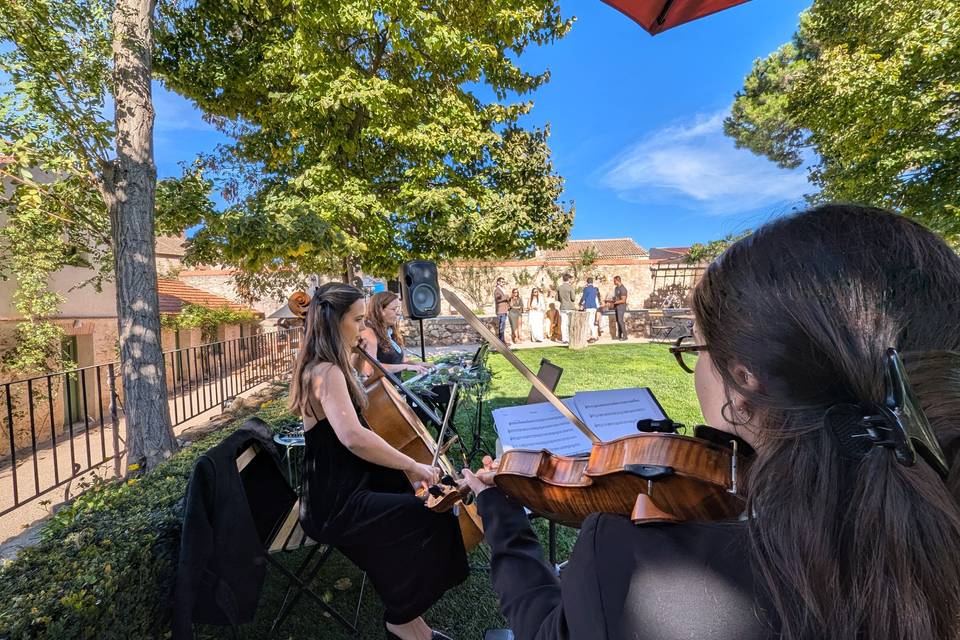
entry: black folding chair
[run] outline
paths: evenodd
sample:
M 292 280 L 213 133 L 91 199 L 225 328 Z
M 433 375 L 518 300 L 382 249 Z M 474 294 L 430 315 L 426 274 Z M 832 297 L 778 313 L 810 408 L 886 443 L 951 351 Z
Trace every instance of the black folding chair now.
M 311 590 L 310 585 L 333 551 L 333 547 L 316 543 L 306 535 L 299 522 L 299 500 L 274 460 L 255 442 L 237 456 L 236 462 L 248 503 L 267 562 L 285 575 L 288 581 L 287 592 L 271 627 L 271 634 L 277 630 L 303 593 L 311 598 L 327 613 L 351 633 L 356 633 L 356 622 L 363 591 L 363 584 L 353 624 Z M 273 556 L 279 552 L 300 550 L 308 546 L 313 547 L 295 571 L 291 571 Z

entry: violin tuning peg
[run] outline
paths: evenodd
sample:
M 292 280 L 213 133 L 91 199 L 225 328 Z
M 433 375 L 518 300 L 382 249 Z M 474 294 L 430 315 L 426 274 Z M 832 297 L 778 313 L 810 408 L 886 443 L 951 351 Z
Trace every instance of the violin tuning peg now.
M 456 482 L 452 476 L 448 474 L 446 474 L 441 478 L 440 482 L 445 485 L 449 486 L 454 487 L 456 486 Z
M 433 485 L 429 487 L 428 491 L 433 497 L 438 498 L 442 497 L 443 491 L 438 485 Z

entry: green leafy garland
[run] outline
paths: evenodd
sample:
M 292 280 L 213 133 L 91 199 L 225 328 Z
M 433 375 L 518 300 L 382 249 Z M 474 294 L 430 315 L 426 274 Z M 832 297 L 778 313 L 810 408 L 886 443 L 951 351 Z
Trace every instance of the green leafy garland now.
M 219 308 L 215 309 L 196 304 L 186 304 L 179 314 L 169 314 L 161 316 L 161 327 L 175 330 L 201 328 L 203 341 L 212 341 L 216 335 L 216 329 L 222 325 L 232 325 L 249 324 L 257 321 L 257 316 L 254 312 L 246 310 L 235 310 L 227 308 Z
M 492 373 L 484 361 L 473 366 L 469 361 L 471 356 L 462 354 L 448 354 L 440 357 L 432 362 L 436 367 L 421 378 L 407 387 L 412 391 L 419 394 L 428 394 L 434 386 L 458 383 L 462 391 L 467 391 L 482 395 L 486 393 L 493 378 Z

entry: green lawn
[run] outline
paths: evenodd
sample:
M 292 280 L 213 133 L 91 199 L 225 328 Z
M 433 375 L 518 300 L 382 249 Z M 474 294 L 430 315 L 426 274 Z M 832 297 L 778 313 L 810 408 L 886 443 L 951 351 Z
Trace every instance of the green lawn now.
M 567 396 L 582 390 L 597 390 L 641 386 L 650 387 L 670 417 L 688 425 L 697 424 L 702 420 L 694 393 L 692 376 L 683 372 L 661 344 L 596 345 L 578 352 L 559 347 L 516 351 L 518 357 L 535 372 L 542 357 L 565 369 L 558 388 L 558 395 Z M 466 583 L 447 593 L 425 616 L 433 627 L 446 631 L 457 640 L 479 640 L 487 628 L 504 626 L 487 572 L 483 570 L 484 559 L 482 549 L 470 558 L 477 567 Z M 483 435 L 485 441 L 491 443 L 495 437 L 490 416 L 491 409 L 524 403 L 530 386 L 501 355 L 493 354 L 488 361 L 494 376 L 491 392 L 484 404 Z M 321 573 L 314 588 L 334 607 L 352 619 L 361 581 L 361 573 L 338 554 L 334 554 Z M 276 637 L 296 639 L 338 639 L 351 637 L 307 599 L 302 599 Z M 240 630 L 241 638 L 264 638 L 283 597 L 286 581 L 275 571 L 270 570 L 256 621 Z M 367 585 L 361 605 L 358 638 L 382 638 L 382 608 L 376 595 Z M 576 539 L 576 530 L 561 527 L 558 538 L 560 559 L 567 557 Z M 456 422 L 465 437 L 473 421 L 472 406 L 463 406 Z M 200 635 L 205 638 L 228 638 L 230 632 L 214 628 L 204 628 Z M 284 560 L 292 568 L 301 558 L 301 554 L 288 554 Z M 542 540 L 546 541 L 546 525 L 539 519 L 535 525 Z

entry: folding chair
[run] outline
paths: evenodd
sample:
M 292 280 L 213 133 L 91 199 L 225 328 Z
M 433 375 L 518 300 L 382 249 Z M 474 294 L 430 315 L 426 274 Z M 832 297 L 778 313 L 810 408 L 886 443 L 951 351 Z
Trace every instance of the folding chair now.
M 259 538 L 263 545 L 265 560 L 285 575 L 288 580 L 287 593 L 271 627 L 271 634 L 278 629 L 302 594 L 309 596 L 327 613 L 351 633 L 356 634 L 356 617 L 359 613 L 359 600 L 354 623 L 350 622 L 328 604 L 310 588 L 310 584 L 333 551 L 333 547 L 316 543 L 306 535 L 299 522 L 299 499 L 275 462 L 257 443 L 253 443 L 237 457 L 236 462 L 251 513 L 253 517 Z M 303 549 L 308 546 L 313 547 L 295 571 L 291 571 L 274 557 L 277 552 Z M 318 553 L 312 568 L 307 569 Z M 297 590 L 291 598 L 291 590 Z M 363 588 L 361 584 L 361 602 Z

